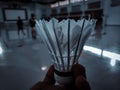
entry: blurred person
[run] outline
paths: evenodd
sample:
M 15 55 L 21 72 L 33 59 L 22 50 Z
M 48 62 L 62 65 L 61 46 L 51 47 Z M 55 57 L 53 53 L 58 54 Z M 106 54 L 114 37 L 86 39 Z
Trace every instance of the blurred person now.
M 25 34 L 25 33 L 23 29 L 23 22 L 20 16 L 18 16 L 17 24 L 18 30 L 18 35 L 20 35 L 20 30 L 23 34 L 24 36 Z
M 32 37 L 35 41 L 36 37 L 35 24 L 36 24 L 35 20 L 35 16 L 32 12 L 30 20 L 29 19 L 29 23 L 31 28 L 31 30 Z

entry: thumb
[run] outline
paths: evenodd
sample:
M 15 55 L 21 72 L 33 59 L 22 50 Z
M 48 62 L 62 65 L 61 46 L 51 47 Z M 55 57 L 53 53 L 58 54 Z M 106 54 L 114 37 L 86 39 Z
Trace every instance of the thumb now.
M 74 64 L 72 68 L 73 76 L 75 78 L 79 76 L 82 76 L 86 78 L 86 72 L 85 67 L 80 64 Z
M 76 90 L 91 90 L 90 87 L 90 86 L 86 79 L 84 79 L 86 78 L 82 76 L 78 76 L 77 78 L 76 76 L 75 83 Z

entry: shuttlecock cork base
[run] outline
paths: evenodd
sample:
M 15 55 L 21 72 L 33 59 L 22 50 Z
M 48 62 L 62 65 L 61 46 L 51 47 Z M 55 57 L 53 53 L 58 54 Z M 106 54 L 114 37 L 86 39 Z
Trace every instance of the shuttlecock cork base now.
M 72 73 L 73 72 L 61 72 L 55 69 L 54 71 L 55 73 L 54 72 L 55 79 L 57 84 L 65 86 L 63 85 L 69 85 L 73 82 Z

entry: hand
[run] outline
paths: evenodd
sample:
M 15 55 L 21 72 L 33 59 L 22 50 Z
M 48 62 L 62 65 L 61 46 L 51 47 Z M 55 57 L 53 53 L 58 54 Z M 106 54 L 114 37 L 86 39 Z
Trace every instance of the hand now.
M 73 77 L 74 80 L 72 85 L 68 86 L 60 87 L 62 86 L 56 85 L 55 84 L 54 71 L 54 67 L 55 66 L 51 65 L 43 81 L 41 82 L 39 82 L 33 86 L 30 90 L 91 90 L 90 87 L 89 83 L 87 82 L 86 77 L 85 69 L 82 65 L 78 64 L 74 64 L 76 65 L 73 65 L 72 69 Z

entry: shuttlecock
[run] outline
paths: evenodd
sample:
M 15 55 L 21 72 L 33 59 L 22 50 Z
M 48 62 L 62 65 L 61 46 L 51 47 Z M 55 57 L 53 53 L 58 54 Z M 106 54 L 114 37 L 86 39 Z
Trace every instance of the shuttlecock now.
M 52 19 L 48 21 L 42 20 L 36 20 L 36 26 L 38 34 L 40 34 L 41 37 L 45 43 L 49 50 L 50 54 L 52 58 L 52 61 L 54 65 L 55 69 L 55 78 L 57 82 L 63 85 L 65 84 L 69 84 L 72 80 L 71 71 L 72 65 L 78 63 L 79 58 L 81 54 L 84 44 L 90 34 L 91 30 L 92 30 L 92 26 L 93 26 L 91 22 L 85 19 L 83 19 L 76 21 L 72 19 L 69 19 L 63 20 L 59 22 L 57 19 L 53 18 Z

